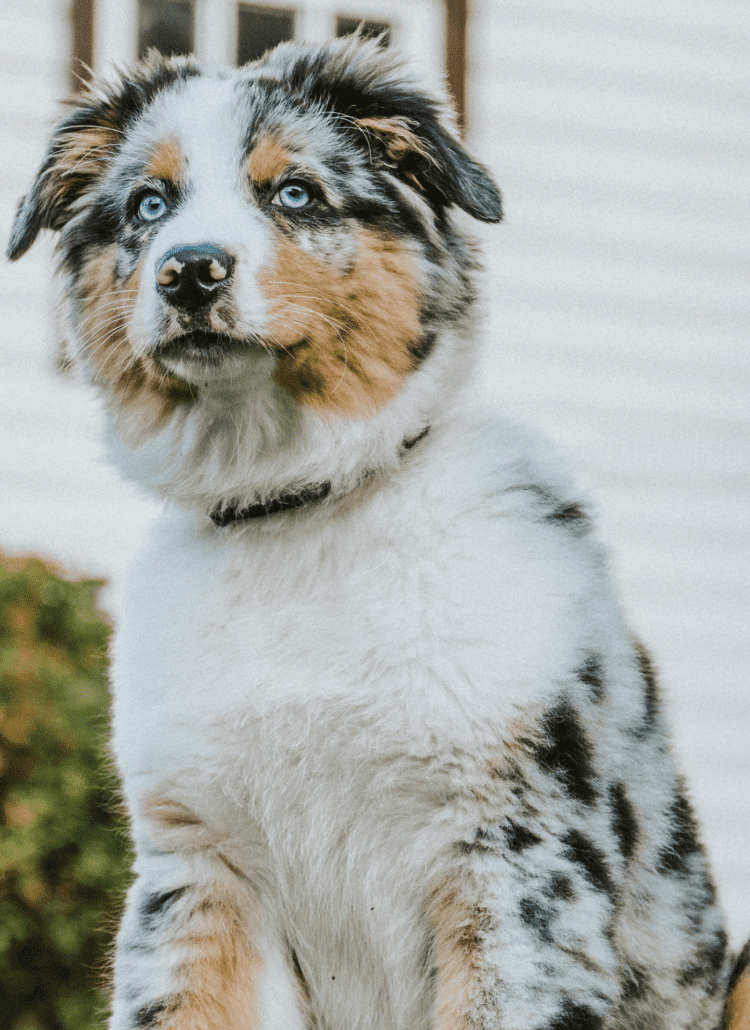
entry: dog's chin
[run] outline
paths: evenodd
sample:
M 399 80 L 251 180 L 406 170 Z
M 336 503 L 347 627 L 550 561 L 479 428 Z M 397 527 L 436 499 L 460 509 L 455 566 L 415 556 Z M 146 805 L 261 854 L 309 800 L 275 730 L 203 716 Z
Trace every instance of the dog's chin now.
M 196 383 L 235 377 L 256 363 L 266 364 L 270 357 L 267 350 L 253 340 L 234 338 L 221 334 L 199 331 L 194 331 L 159 344 L 151 350 L 151 356 L 164 370 L 190 382 Z

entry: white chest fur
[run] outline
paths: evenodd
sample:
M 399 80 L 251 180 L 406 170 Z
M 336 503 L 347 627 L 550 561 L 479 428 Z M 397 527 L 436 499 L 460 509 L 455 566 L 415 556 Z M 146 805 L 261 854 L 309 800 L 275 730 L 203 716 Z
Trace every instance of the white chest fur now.
M 519 498 L 519 484 L 528 486 L 530 456 L 508 428 L 469 424 L 437 427 L 390 482 L 368 484 L 338 508 L 284 514 L 225 530 L 180 511 L 164 515 L 133 574 L 128 615 L 115 651 L 115 748 L 125 776 L 148 775 L 157 763 L 163 775 L 201 768 L 201 779 L 236 775 L 247 783 L 261 739 L 281 754 L 315 734 L 360 733 L 362 754 L 432 755 L 438 747 L 476 748 L 498 742 L 519 708 L 544 700 L 558 676 L 570 671 L 588 629 L 580 597 L 592 594 L 592 566 L 564 533 L 532 522 Z M 498 431 L 504 436 L 504 468 L 492 467 Z

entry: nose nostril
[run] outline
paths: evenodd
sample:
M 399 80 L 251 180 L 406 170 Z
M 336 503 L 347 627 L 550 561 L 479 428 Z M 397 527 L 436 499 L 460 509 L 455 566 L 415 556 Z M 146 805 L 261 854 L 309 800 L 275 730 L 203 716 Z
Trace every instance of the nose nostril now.
M 179 280 L 184 264 L 178 261 L 173 255 L 160 264 L 157 269 L 156 280 L 158 285 L 163 286 L 168 286 L 175 285 Z
M 194 246 L 173 248 L 164 255 L 157 266 L 155 274 L 157 289 L 170 304 L 185 308 L 195 308 L 210 303 L 231 278 L 234 266 L 234 258 L 221 248 L 211 243 Z
M 207 270 L 208 274 L 211 280 L 219 282 L 220 281 L 224 281 L 228 276 L 228 269 L 215 258 L 210 261 Z

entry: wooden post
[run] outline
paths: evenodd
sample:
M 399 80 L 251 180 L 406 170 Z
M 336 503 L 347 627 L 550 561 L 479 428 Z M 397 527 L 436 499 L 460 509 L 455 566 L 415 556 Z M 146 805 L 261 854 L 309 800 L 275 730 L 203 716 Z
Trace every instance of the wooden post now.
M 86 82 L 91 81 L 91 71 L 94 61 L 94 0 L 72 0 L 71 13 L 73 32 L 73 58 L 71 70 L 71 81 L 73 91 L 81 90 L 82 86 L 82 79 Z
M 446 62 L 449 86 L 457 108 L 460 130 L 465 131 L 465 103 L 467 9 L 468 0 L 446 0 Z

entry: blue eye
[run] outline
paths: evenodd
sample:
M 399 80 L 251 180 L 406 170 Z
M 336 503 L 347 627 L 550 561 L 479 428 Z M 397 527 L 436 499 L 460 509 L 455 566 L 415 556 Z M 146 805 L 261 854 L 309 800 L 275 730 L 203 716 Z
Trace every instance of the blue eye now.
M 155 221 L 162 217 L 167 211 L 167 205 L 163 198 L 157 193 L 149 193 L 142 198 L 138 207 L 137 214 L 142 221 L 149 222 Z
M 307 188 L 300 183 L 290 183 L 280 189 L 271 202 L 277 206 L 283 206 L 288 208 L 299 209 L 308 206 L 312 200 L 311 196 Z

